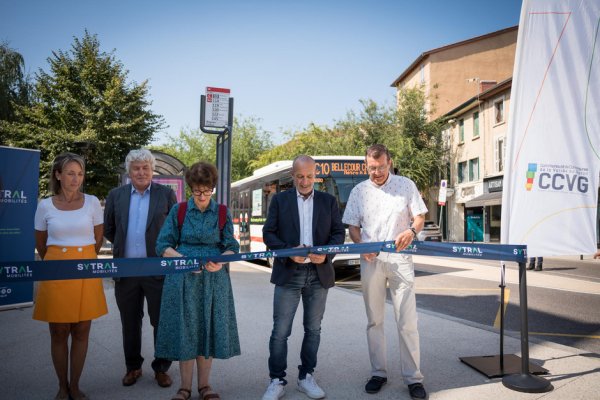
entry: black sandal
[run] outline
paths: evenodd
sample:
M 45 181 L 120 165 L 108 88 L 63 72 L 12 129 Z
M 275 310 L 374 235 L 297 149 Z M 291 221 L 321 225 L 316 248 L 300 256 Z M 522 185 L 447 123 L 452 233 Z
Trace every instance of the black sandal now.
M 183 388 L 179 388 L 175 396 L 170 400 L 189 400 L 191 397 L 191 390 Z

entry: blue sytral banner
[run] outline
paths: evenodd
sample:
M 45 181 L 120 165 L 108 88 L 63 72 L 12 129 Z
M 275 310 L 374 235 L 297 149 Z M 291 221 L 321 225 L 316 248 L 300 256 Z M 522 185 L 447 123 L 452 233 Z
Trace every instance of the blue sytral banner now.
M 11 262 L 11 260 L 21 260 L 30 261 L 34 260 L 35 239 L 34 234 L 34 216 L 37 205 L 40 151 L 0 146 L 0 262 Z M 23 282 L 16 280 L 0 280 L 0 309 L 31 303 L 33 294 L 33 286 L 31 282 Z
M 309 247 L 236 254 L 197 258 L 190 257 L 174 258 L 143 258 L 95 259 L 9 262 L 0 262 L 0 283 L 45 280 L 117 277 L 162 275 L 202 270 L 206 261 L 223 262 L 247 261 L 272 257 L 306 256 L 310 253 L 327 254 L 350 254 L 388 252 L 395 252 L 394 242 L 380 242 Z M 464 243 L 415 242 L 400 253 L 419 255 L 474 259 L 500 260 L 525 263 L 526 259 L 526 246 L 499 245 Z

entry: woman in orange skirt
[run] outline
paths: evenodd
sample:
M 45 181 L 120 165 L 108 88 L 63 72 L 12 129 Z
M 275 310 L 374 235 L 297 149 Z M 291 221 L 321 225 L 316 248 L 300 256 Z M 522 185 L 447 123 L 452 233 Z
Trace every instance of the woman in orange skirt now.
M 50 177 L 50 187 L 54 195 L 38 203 L 35 218 L 36 247 L 40 256 L 44 260 L 77 259 L 95 259 L 103 241 L 103 213 L 98 199 L 94 196 L 84 194 L 80 190 L 84 177 L 84 159 L 74 153 L 63 153 L 55 158 Z M 54 399 L 88 400 L 88 398 L 78 387 L 87 352 L 91 320 L 100 317 L 108 312 L 101 279 L 74 279 L 72 280 L 57 280 L 40 282 L 37 291 L 33 319 L 49 322 L 51 342 L 51 355 L 59 383 L 59 390 Z M 70 335 L 71 346 L 67 343 Z

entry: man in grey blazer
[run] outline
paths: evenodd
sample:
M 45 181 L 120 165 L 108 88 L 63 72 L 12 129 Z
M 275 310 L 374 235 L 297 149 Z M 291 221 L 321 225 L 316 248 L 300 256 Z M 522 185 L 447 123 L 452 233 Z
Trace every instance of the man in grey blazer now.
M 134 258 L 157 257 L 155 250 L 156 240 L 165 219 L 171 208 L 177 201 L 174 191 L 169 187 L 152 182 L 155 160 L 149 149 L 131 150 L 124 161 L 132 183 L 111 190 L 107 198 L 104 214 L 104 235 L 113 245 L 113 257 L 118 258 Z M 141 377 L 143 358 L 141 354 L 143 309 L 145 297 L 151 325 L 153 326 L 155 340 L 158 326 L 162 291 L 164 276 L 115 278 L 115 295 L 121 318 L 124 351 L 127 371 L 122 381 L 123 386 L 131 386 Z M 173 383 L 167 372 L 171 362 L 164 359 L 154 359 L 152 366 L 158 386 L 168 387 Z

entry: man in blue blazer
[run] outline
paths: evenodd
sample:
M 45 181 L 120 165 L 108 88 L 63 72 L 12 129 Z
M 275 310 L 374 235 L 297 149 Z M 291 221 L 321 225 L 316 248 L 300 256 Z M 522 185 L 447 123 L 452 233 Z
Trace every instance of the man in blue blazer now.
M 291 333 L 294 316 L 301 297 L 303 302 L 304 314 L 304 336 L 301 350 L 298 380 L 298 389 L 314 399 L 324 398 L 325 394 L 315 381 L 313 373 L 317 363 L 317 354 L 320 341 L 321 322 L 324 314 L 327 292 L 335 283 L 335 275 L 331 255 L 309 254 L 308 257 L 288 257 L 275 259 L 271 279 L 275 286 L 274 295 L 273 328 L 269 344 L 269 363 L 270 383 L 262 400 L 276 400 L 283 396 L 287 382 L 284 378 L 286 374 L 287 362 L 287 340 Z M 274 196 L 269 206 L 267 220 L 263 228 L 264 245 L 273 250 L 296 247 L 344 244 L 345 233 L 336 199 L 329 194 L 313 190 L 316 174 L 316 163 L 310 156 L 300 155 L 293 161 L 292 176 L 296 187 Z
M 125 164 L 132 183 L 111 190 L 107 198 L 104 213 L 104 235 L 113 245 L 113 257 L 118 258 L 132 258 L 157 257 L 155 249 L 157 237 L 169 211 L 176 202 L 176 196 L 171 188 L 152 182 L 155 159 L 149 149 L 131 150 L 126 158 Z M 124 351 L 127 371 L 122 380 L 123 386 L 131 386 L 141 377 L 143 358 L 141 354 L 142 338 L 142 321 L 144 313 L 144 297 L 146 301 L 150 322 L 154 329 L 155 339 L 158 326 L 164 276 L 115 278 L 115 295 L 121 318 Z M 158 385 L 162 387 L 169 387 L 173 382 L 167 373 L 171 363 L 168 359 L 154 359 L 152 365 Z

